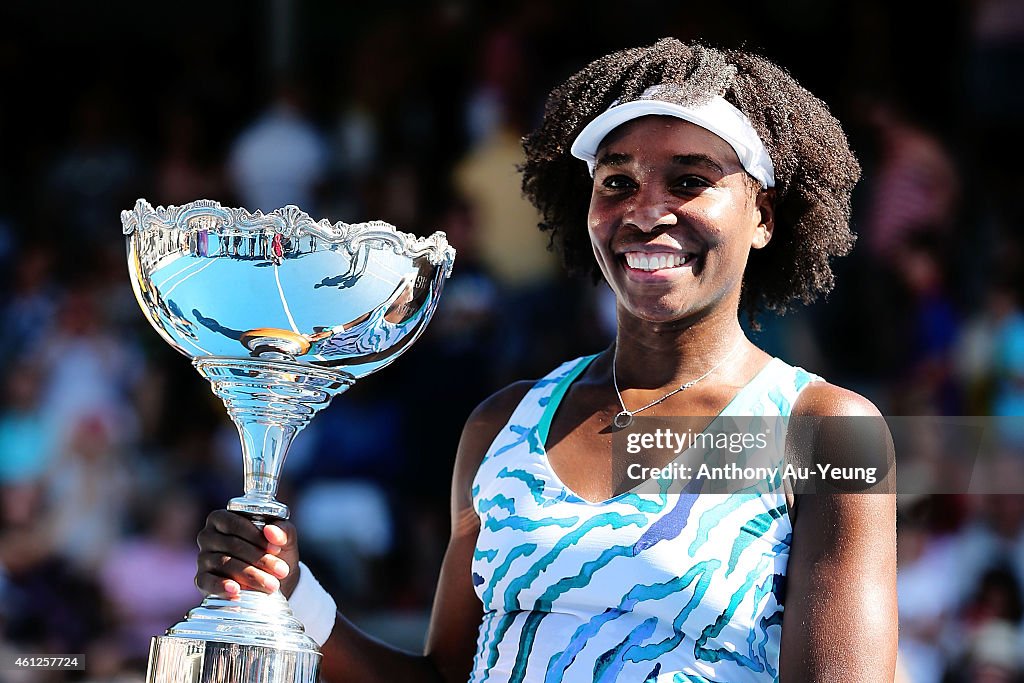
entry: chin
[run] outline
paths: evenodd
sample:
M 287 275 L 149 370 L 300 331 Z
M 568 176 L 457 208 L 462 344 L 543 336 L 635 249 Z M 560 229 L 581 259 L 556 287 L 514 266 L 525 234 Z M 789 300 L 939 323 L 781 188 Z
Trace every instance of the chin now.
M 665 324 L 680 321 L 692 316 L 694 309 L 688 305 L 671 304 L 667 302 L 646 302 L 642 303 L 636 302 L 631 305 L 627 303 L 624 307 L 626 312 L 633 317 L 648 323 Z

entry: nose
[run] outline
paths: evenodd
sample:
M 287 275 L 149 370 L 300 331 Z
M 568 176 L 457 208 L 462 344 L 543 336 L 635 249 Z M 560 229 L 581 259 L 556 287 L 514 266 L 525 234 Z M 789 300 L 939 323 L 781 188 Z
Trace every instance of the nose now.
M 669 199 L 657 192 L 649 190 L 639 192 L 633 197 L 633 201 L 626 207 L 626 211 L 623 216 L 623 223 L 636 228 L 644 232 L 652 232 L 661 228 L 676 225 L 678 221 L 674 210 L 674 206 Z

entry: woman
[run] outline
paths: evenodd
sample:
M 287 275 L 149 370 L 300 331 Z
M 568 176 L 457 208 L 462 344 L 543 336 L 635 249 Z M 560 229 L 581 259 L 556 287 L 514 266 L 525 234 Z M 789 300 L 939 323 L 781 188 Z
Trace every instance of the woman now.
M 849 196 L 860 171 L 840 127 L 824 106 L 779 68 L 757 56 L 664 40 L 649 48 L 626 50 L 597 60 L 551 93 L 540 128 L 525 140 L 524 190 L 541 211 L 570 270 L 604 276 L 617 298 L 618 332 L 614 346 L 599 355 L 568 362 L 540 381 L 515 383 L 486 400 L 469 418 L 459 447 L 452 490 L 452 533 L 440 576 L 425 655 L 404 654 L 368 638 L 340 615 L 298 558 L 295 529 L 286 522 L 260 530 L 226 510 L 212 513 L 200 538 L 198 586 L 206 592 L 234 596 L 243 587 L 284 591 L 313 636 L 323 640 L 325 681 L 632 681 L 893 680 L 896 648 L 895 503 L 889 495 L 793 495 L 777 488 L 759 495 L 639 495 L 611 438 L 635 416 L 768 415 L 780 416 L 879 415 L 868 400 L 770 357 L 745 339 L 737 316 L 811 300 L 832 287 L 829 258 L 850 251 Z M 786 447 L 813 459 L 842 445 L 811 437 Z

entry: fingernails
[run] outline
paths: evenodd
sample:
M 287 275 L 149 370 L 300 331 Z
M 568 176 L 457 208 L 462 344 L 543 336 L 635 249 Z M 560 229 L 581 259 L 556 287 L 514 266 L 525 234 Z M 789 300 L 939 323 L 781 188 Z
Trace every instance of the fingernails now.
M 268 577 L 263 580 L 263 585 L 268 591 L 273 592 L 279 590 L 280 584 L 278 580 L 272 577 Z
M 227 581 L 224 585 L 225 594 L 226 592 L 230 598 L 240 594 L 240 585 L 233 581 Z
M 280 545 L 280 543 L 284 538 L 284 532 L 278 527 L 271 525 L 264 526 L 264 535 L 268 541 L 274 544 Z
M 273 571 L 278 577 L 283 578 L 287 576 L 289 572 L 289 568 L 286 562 L 280 559 L 276 559 L 271 565 Z
M 268 553 L 274 555 L 279 554 L 281 550 L 280 546 L 273 544 L 268 544 Z

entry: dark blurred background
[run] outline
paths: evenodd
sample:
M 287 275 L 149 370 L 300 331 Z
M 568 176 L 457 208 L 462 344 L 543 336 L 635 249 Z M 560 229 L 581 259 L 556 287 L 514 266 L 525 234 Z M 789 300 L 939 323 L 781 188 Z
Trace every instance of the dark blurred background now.
M 288 0 L 70 3 L 48 0 L 0 6 L 0 337 L 6 360 L 0 384 L 0 653 L 87 653 L 88 671 L 66 675 L 0 670 L 1 681 L 138 681 L 144 671 L 148 642 L 196 604 L 194 539 L 205 515 L 242 491 L 237 434 L 205 382 L 146 324 L 129 288 L 119 216 L 140 197 L 164 206 L 209 197 L 227 205 L 270 210 L 294 202 L 314 216 L 353 222 L 381 218 L 420 235 L 444 229 L 460 253 L 434 322 L 407 356 L 337 399 L 298 439 L 286 465 L 282 494 L 300 528 L 304 557 L 347 613 L 374 633 L 405 647 L 419 648 L 447 535 L 451 467 L 461 425 L 475 404 L 511 380 L 541 376 L 563 360 L 602 349 L 613 336 L 613 304 L 606 289 L 564 278 L 518 188 L 519 138 L 537 123 L 547 91 L 596 56 L 670 35 L 759 51 L 786 67 L 842 120 L 866 171 L 855 197 L 856 253 L 836 265 L 838 284 L 829 300 L 780 318 L 766 318 L 755 338 L 770 352 L 868 396 L 888 415 L 1024 415 L 1024 325 L 1019 212 L 1024 142 L 1024 3 L 1019 0 L 942 0 L 931 2 L 804 0 L 782 3 L 549 2 L 473 3 L 463 0 L 369 3 Z M 902 677 L 909 681 L 1018 681 L 1023 663 L 1024 498 L 1017 496 L 901 496 L 899 571 Z

